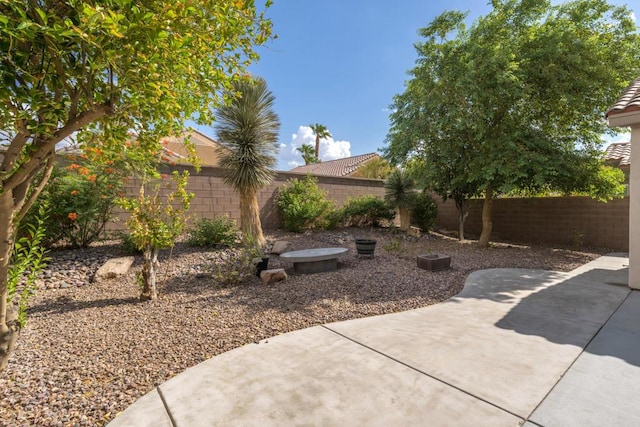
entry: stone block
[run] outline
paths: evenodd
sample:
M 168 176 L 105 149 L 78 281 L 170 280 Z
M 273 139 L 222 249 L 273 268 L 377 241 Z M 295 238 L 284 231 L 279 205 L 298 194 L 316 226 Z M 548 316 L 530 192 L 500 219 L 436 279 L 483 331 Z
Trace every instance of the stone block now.
M 118 277 L 126 274 L 133 263 L 135 259 L 133 256 L 128 256 L 126 257 L 122 257 L 110 259 L 107 261 L 98 269 L 93 278 L 94 282 L 99 280 L 106 279 L 110 279 Z
M 273 246 L 270 253 L 279 255 L 283 253 L 289 252 L 293 250 L 293 245 L 291 242 L 287 241 L 276 241 Z
M 450 263 L 452 257 L 438 254 L 429 254 L 425 255 L 421 255 L 417 257 L 417 266 L 422 269 L 430 271 L 436 271 L 450 269 Z
M 264 270 L 259 274 L 263 284 L 266 284 L 286 280 L 288 276 L 287 275 L 284 269 L 280 268 L 281 269 L 276 269 Z

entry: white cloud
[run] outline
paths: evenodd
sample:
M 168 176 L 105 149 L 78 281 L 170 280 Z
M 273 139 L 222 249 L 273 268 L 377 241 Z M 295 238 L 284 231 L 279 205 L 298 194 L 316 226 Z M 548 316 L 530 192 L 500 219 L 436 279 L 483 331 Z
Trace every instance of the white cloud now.
M 288 170 L 304 164 L 302 157 L 296 149 L 305 144 L 311 145 L 315 147 L 315 135 L 309 126 L 299 126 L 297 133 L 292 134 L 290 143 L 286 144 L 280 143 L 280 150 L 278 158 L 280 167 L 282 169 Z M 349 141 L 335 140 L 332 138 L 324 138 L 320 140 L 320 151 L 319 156 L 322 161 L 334 160 L 351 156 Z
M 630 17 L 635 23 L 636 19 L 636 15 L 632 10 L 630 13 Z

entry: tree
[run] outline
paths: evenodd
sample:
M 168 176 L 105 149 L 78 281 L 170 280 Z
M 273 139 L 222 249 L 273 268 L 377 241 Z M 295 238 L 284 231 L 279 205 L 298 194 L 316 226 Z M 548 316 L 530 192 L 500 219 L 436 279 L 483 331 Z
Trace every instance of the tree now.
M 351 176 L 356 177 L 368 178 L 373 179 L 386 179 L 393 169 L 392 165 L 386 160 L 380 157 L 375 157 L 368 161 L 357 169 Z
M 404 231 L 408 230 L 410 226 L 410 213 L 415 201 L 415 181 L 406 170 L 396 169 L 387 178 L 384 184 L 385 192 L 385 200 L 393 206 L 397 207 L 400 215 L 400 229 Z
M 305 163 L 305 165 L 314 164 L 312 163 L 317 163 L 318 161 L 316 157 L 314 147 L 309 144 L 304 144 L 301 146 L 296 148 L 296 151 L 300 152 Z
M 421 160 L 425 170 L 432 169 L 429 180 L 433 188 L 442 196 L 463 199 L 471 195 L 484 195 L 483 226 L 479 244 L 487 247 L 491 230 L 491 209 L 494 196 L 508 186 L 532 188 L 550 186 L 565 192 L 585 190 L 598 197 L 604 193 L 591 191 L 601 165 L 590 167 L 599 154 L 600 138 L 608 129 L 601 115 L 638 72 L 640 45 L 631 13 L 627 8 L 610 6 L 604 0 L 578 0 L 554 6 L 548 1 L 493 0 L 493 11 L 477 20 L 468 28 L 464 25 L 465 13 L 445 12 L 420 31 L 425 40 L 416 45 L 419 56 L 404 93 L 394 98 L 391 129 L 385 154 L 389 159 L 404 161 L 416 154 Z
M 316 123 L 315 125 L 311 124 L 309 126 L 315 134 L 315 156 L 316 162 L 320 162 L 319 153 L 319 147 L 320 139 L 329 138 L 332 136 L 328 129 L 322 124 Z
M 222 103 L 221 92 L 243 76 L 246 66 L 258 58 L 253 46 L 265 43 L 271 35 L 271 25 L 256 9 L 253 3 L 225 0 L 200 2 L 196 5 L 186 0 L 167 2 L 140 2 L 108 0 L 99 2 L 46 0 L 34 2 L 10 0 L 0 4 L 0 101 L 0 137 L 6 148 L 0 167 L 0 370 L 4 367 L 14 346 L 20 327 L 6 315 L 14 310 L 7 301 L 7 274 L 18 223 L 33 204 L 49 178 L 53 166 L 55 145 L 76 133 L 84 144 L 124 154 L 127 132 L 134 130 L 148 152 L 154 153 L 160 149 L 159 137 L 182 129 L 185 120 L 192 119 L 200 123 L 210 123 L 212 110 Z M 103 138 L 89 138 L 90 134 L 99 132 Z
M 226 150 L 219 150 L 220 166 L 225 169 L 225 182 L 233 188 L 240 195 L 240 228 L 246 239 L 255 240 L 260 246 L 265 244 L 260 218 L 257 191 L 271 183 L 275 175 L 278 133 L 280 124 L 278 117 L 273 108 L 275 99 L 263 78 L 258 78 L 254 81 L 244 81 L 235 83 L 233 89 L 235 94 L 229 104 L 218 109 L 216 126 L 217 138 Z

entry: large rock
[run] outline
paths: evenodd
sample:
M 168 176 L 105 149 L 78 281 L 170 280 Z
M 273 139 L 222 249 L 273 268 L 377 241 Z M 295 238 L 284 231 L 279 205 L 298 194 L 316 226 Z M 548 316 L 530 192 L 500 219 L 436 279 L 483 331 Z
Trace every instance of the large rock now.
M 287 275 L 284 269 L 280 268 L 281 269 L 276 269 L 264 270 L 259 274 L 263 284 L 266 284 L 286 280 L 288 276 Z
M 93 282 L 105 279 L 110 279 L 118 277 L 126 274 L 133 263 L 135 259 L 133 256 L 129 256 L 125 257 L 122 257 L 110 259 L 106 262 L 98 269 L 93 278 Z
M 293 245 L 291 242 L 287 241 L 276 241 L 273 246 L 270 253 L 274 254 L 279 255 L 283 253 L 289 252 L 293 250 Z

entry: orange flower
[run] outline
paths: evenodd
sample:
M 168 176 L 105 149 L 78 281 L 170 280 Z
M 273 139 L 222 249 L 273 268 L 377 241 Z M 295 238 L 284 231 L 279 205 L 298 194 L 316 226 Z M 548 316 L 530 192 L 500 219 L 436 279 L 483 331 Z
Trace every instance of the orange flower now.
M 82 175 L 88 175 L 90 171 L 87 167 L 81 167 L 78 169 L 78 173 Z
M 77 164 L 74 163 L 68 166 L 67 167 L 68 170 L 74 170 L 79 168 L 81 167 Z
M 115 172 L 115 169 L 110 167 L 106 167 L 104 171 L 107 173 L 111 173 Z
M 79 194 L 79 191 L 77 190 L 73 190 L 69 193 L 72 195 L 76 195 Z
M 72 220 L 70 221 L 75 221 L 77 218 L 77 213 L 73 212 L 72 212 L 68 214 L 68 219 Z
M 97 176 L 95 175 L 89 175 L 87 178 L 88 181 L 91 182 L 95 182 L 97 178 Z
M 168 178 L 168 175 L 166 174 L 161 174 L 161 178 L 164 179 Z

